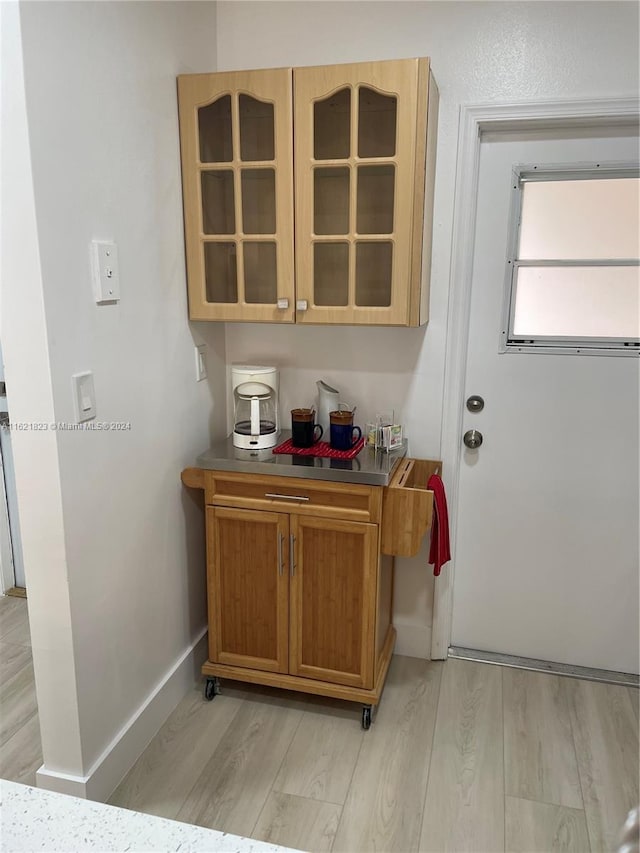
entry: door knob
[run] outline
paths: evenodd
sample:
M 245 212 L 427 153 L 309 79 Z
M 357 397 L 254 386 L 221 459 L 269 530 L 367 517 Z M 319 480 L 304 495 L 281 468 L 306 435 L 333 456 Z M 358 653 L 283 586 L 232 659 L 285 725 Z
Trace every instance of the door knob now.
M 483 437 L 481 432 L 477 430 L 473 429 L 469 430 L 464 434 L 463 441 L 466 447 L 472 449 L 477 449 L 482 445 L 483 441 Z

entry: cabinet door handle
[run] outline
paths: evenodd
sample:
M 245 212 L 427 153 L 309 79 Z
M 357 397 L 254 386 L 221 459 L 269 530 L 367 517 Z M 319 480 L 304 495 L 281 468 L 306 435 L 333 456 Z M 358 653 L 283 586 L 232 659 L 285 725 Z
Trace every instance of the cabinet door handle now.
M 265 497 L 268 498 L 282 499 L 287 500 L 299 502 L 309 501 L 311 497 L 307 496 L 288 495 L 275 493 L 265 493 Z
M 280 531 L 278 537 L 278 572 L 281 577 L 284 571 L 283 562 L 283 542 L 284 536 Z
M 295 572 L 296 565 L 295 562 L 295 556 L 294 554 L 296 538 L 293 534 L 290 534 L 290 575 L 293 579 Z

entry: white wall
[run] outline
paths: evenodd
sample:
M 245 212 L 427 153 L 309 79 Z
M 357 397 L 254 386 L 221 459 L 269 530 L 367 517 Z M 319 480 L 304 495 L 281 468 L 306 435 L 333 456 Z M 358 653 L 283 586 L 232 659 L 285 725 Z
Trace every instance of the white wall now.
M 2 3 L 0 10 L 1 40 L 1 157 L 0 161 L 1 215 L 0 334 L 13 423 L 48 422 L 55 420 L 37 234 L 23 76 L 20 20 L 18 3 Z M 29 569 L 30 589 L 28 603 L 35 675 L 38 684 L 40 730 L 50 759 L 60 772 L 74 772 L 82 763 L 74 661 L 56 434 L 49 431 L 15 432 L 12 444 L 19 494 L 23 555 Z
M 406 426 L 412 455 L 437 457 L 440 451 L 445 345 L 459 104 L 506 101 L 635 96 L 638 89 L 638 6 L 632 3 L 566 2 L 394 2 L 218 2 L 218 66 L 219 70 L 319 64 L 428 55 L 441 93 L 437 161 L 430 321 L 426 330 L 308 328 L 233 325 L 227 335 L 227 360 L 281 364 L 282 413 L 313 398 L 316 378 L 324 378 L 341 390 L 346 400 L 356 402 L 362 420 L 379 409 L 395 408 Z M 417 559 L 397 561 L 394 619 L 399 628 L 397 651 L 428 656 L 433 588 L 424 551 Z
M 22 355 L 32 342 L 42 362 L 38 376 L 16 369 L 17 340 L 3 341 L 14 419 L 34 420 L 51 395 L 46 420 L 73 422 L 71 374 L 84 370 L 94 371 L 98 421 L 130 421 L 131 430 L 119 432 L 58 432 L 44 437 L 25 435 L 16 451 L 26 563 L 40 711 L 45 718 L 54 690 L 43 674 L 54 623 L 71 639 L 52 671 L 73 664 L 80 748 L 71 757 L 63 727 L 42 731 L 45 770 L 88 778 L 162 682 L 202 634 L 206 624 L 203 517 L 199 499 L 182 488 L 179 475 L 211 441 L 224 433 L 224 327 L 189 325 L 187 315 L 175 75 L 216 67 L 215 4 L 182 2 L 141 3 L 28 2 L 21 6 L 25 83 L 48 348 L 43 354 L 41 294 L 34 285 L 33 309 L 16 295 L 24 283 L 12 280 L 13 325 L 20 330 Z M 36 440 L 49 443 L 47 457 L 60 471 L 45 471 L 45 487 L 59 478 L 64 529 L 59 571 L 50 573 L 46 552 L 33 546 L 41 532 L 34 516 L 43 509 L 41 486 L 33 456 Z M 91 290 L 89 248 L 92 239 L 113 239 L 119 247 L 121 299 L 118 305 L 95 306 Z M 195 382 L 194 341 L 207 341 L 209 381 Z M 47 379 L 47 354 L 51 388 L 43 398 L 35 381 Z M 60 535 L 62 521 L 51 512 L 50 524 Z M 55 602 L 63 590 L 68 601 L 66 613 Z M 32 243 L 24 248 L 35 263 L 38 250 Z

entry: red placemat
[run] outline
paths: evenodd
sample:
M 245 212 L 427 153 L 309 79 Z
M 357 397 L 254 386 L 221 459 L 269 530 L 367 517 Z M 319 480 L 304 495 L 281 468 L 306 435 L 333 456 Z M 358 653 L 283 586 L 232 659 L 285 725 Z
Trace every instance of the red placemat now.
M 353 459 L 362 449 L 364 445 L 364 438 L 360 438 L 352 448 L 346 451 L 333 449 L 328 442 L 319 441 L 311 447 L 305 448 L 294 447 L 290 438 L 272 449 L 273 454 L 287 454 L 305 456 L 342 459 Z

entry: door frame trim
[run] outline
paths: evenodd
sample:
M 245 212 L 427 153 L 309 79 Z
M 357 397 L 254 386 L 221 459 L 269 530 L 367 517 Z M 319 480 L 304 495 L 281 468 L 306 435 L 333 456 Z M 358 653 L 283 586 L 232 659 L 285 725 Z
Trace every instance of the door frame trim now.
M 480 152 L 482 138 L 487 132 L 502 133 L 517 131 L 609 126 L 637 127 L 640 115 L 636 98 L 613 98 L 593 100 L 559 100 L 524 103 L 462 105 L 460 109 L 450 269 L 442 424 L 441 455 L 448 495 L 452 550 L 452 561 L 435 581 L 431 643 L 431 659 L 447 659 L 451 634 L 460 466 L 460 438 L 462 434 L 465 378 L 467 356 Z

